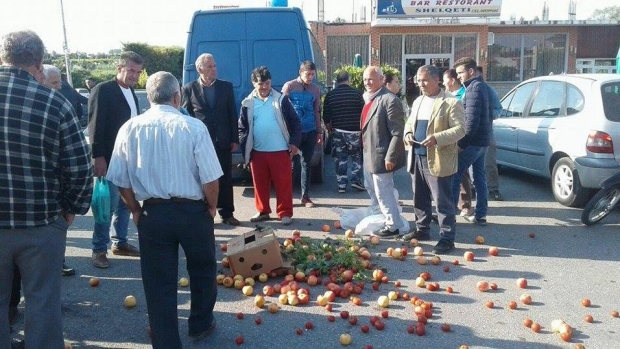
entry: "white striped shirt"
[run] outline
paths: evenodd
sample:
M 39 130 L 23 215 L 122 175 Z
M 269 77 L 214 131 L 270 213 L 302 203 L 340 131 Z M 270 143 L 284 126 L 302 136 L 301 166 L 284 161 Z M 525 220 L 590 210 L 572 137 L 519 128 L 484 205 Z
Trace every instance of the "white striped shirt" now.
M 129 120 L 121 128 L 118 133 L 106 178 L 121 188 L 132 188 L 138 201 L 153 198 L 180 198 L 202 200 L 204 196 L 201 185 L 217 180 L 223 173 L 214 149 L 208 130 L 202 121 L 182 114 L 170 105 L 153 105 L 148 111 Z

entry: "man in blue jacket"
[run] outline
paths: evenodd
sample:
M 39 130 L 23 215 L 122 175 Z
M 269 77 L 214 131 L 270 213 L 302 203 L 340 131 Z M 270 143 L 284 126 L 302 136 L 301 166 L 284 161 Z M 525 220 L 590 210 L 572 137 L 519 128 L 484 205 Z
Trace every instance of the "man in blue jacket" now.
M 454 67 L 460 80 L 466 88 L 466 92 L 462 101 L 465 109 L 465 136 L 457 144 L 460 150 L 458 158 L 458 170 L 454 176 L 453 191 L 454 205 L 457 206 L 460 185 L 463 174 L 471 166 L 473 170 L 473 179 L 477 194 L 476 207 L 473 222 L 483 226 L 487 224 L 486 218 L 488 207 L 488 193 L 485 170 L 485 157 L 491 139 L 493 115 L 490 106 L 489 87 L 477 72 L 477 62 L 469 56 L 456 61 Z

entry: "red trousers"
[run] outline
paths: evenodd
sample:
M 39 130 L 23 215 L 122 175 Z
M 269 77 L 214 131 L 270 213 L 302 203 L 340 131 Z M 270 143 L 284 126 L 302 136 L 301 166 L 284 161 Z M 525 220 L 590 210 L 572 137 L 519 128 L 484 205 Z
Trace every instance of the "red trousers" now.
M 278 218 L 293 216 L 292 181 L 292 165 L 290 155 L 288 151 L 271 152 L 262 152 L 253 150 L 251 156 L 250 164 L 254 187 L 255 195 L 255 205 L 258 212 L 265 214 L 271 213 L 270 202 L 271 183 L 274 183 L 276 194 L 276 209 Z

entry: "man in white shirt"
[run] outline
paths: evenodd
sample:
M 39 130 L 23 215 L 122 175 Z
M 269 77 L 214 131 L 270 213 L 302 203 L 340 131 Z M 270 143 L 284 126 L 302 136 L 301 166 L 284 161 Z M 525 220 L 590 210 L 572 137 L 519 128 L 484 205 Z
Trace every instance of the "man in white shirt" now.
M 119 130 L 107 175 L 107 179 L 118 187 L 138 229 L 143 284 L 146 298 L 153 348 L 169 349 L 182 348 L 178 330 L 177 304 L 178 254 L 179 244 L 183 248 L 187 261 L 187 269 L 191 282 L 191 308 L 188 324 L 190 337 L 203 337 L 213 332 L 216 323 L 213 314 L 217 293 L 214 225 L 219 187 L 218 179 L 223 173 L 206 127 L 200 120 L 184 115 L 178 111 L 182 99 L 177 79 L 169 72 L 157 72 L 149 77 L 146 84 L 147 96 L 152 107 L 147 112 L 128 121 Z

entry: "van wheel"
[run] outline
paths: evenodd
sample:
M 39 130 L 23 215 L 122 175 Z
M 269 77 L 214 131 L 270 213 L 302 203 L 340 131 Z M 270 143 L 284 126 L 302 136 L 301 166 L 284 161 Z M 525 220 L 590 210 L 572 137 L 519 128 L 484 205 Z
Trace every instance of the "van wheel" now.
M 565 157 L 558 160 L 554 166 L 551 180 L 552 190 L 556 200 L 562 205 L 570 207 L 582 207 L 586 202 L 588 200 L 590 191 L 587 189 L 582 187 L 577 171 L 573 162 L 570 158 Z

